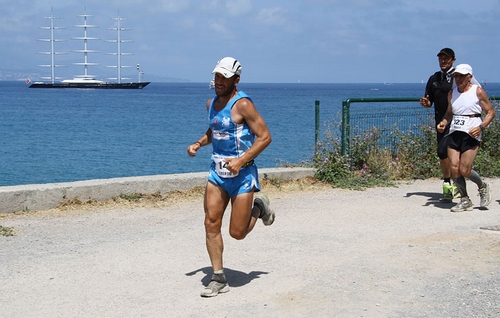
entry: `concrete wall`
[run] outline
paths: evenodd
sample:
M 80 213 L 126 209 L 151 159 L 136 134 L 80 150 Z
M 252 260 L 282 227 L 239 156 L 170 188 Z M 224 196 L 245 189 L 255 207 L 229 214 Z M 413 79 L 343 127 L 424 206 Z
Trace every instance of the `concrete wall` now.
M 91 199 L 100 201 L 119 196 L 121 194 L 141 193 L 145 194 L 159 191 L 164 194 L 174 190 L 188 190 L 197 186 L 204 186 L 206 182 L 207 172 L 193 173 L 148 176 L 92 180 L 62 183 L 41 184 L 0 187 L 0 213 L 10 213 L 28 209 L 33 211 L 40 210 L 45 210 L 57 207 L 60 203 L 72 199 L 87 200 Z M 264 168 L 259 170 L 259 178 L 286 180 L 292 180 L 314 175 L 314 170 L 310 168 Z

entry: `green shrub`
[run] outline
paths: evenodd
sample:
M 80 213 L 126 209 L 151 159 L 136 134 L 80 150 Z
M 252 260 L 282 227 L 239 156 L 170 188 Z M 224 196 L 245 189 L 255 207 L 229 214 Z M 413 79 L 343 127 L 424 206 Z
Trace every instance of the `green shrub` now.
M 496 177 L 500 176 L 500 122 L 499 103 L 494 101 L 493 106 L 495 108 L 496 116 L 492 122 L 482 134 L 482 140 L 479 152 L 474 162 L 474 168 L 481 176 L 490 177 Z
M 329 183 L 335 187 L 355 189 L 362 189 L 368 187 L 393 185 L 393 181 L 399 180 L 422 179 L 442 176 L 437 154 L 436 131 L 433 118 L 422 120 L 422 124 L 409 127 L 403 131 L 399 128 L 397 123 L 387 128 L 383 123 L 380 127 L 372 127 L 351 138 L 350 145 L 350 154 L 342 155 L 340 138 L 341 123 L 334 121 L 326 128 L 325 138 L 316 145 L 316 151 L 311 164 L 316 170 L 315 174 L 316 178 Z M 500 125 L 499 114 L 483 134 L 483 139 L 480 150 L 473 166 L 482 176 L 491 177 L 500 177 Z M 498 115 L 498 103 L 494 103 L 494 107 Z M 352 131 L 361 131 L 358 126 Z

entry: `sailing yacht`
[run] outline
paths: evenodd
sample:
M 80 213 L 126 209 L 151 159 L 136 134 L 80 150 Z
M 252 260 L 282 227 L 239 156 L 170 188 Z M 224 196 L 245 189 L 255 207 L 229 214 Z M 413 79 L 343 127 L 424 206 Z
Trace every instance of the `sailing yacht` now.
M 131 55 L 131 53 L 121 53 L 121 43 L 132 41 L 121 39 L 121 31 L 129 30 L 120 26 L 120 21 L 124 19 L 119 17 L 111 19 L 117 20 L 117 27 L 110 29 L 117 31 L 117 40 L 109 40 L 107 41 L 117 43 L 117 53 L 107 53 L 117 56 L 117 65 L 109 67 L 115 67 L 118 71 L 117 82 L 109 82 L 97 79 L 92 75 L 89 74 L 89 66 L 96 66 L 100 64 L 89 62 L 89 54 L 98 52 L 88 48 L 89 41 L 100 39 L 88 36 L 88 30 L 97 26 L 88 24 L 88 18 L 92 16 L 85 13 L 79 16 L 83 18 L 83 24 L 74 26 L 83 29 L 83 37 L 74 37 L 73 39 L 83 41 L 84 46 L 82 50 L 76 50 L 73 52 L 83 53 L 84 58 L 83 62 L 73 64 L 83 66 L 84 74 L 76 76 L 72 79 L 63 80 L 59 82 L 55 82 L 54 68 L 59 66 L 55 64 L 54 57 L 57 53 L 54 49 L 54 43 L 61 40 L 54 39 L 54 30 L 60 29 L 60 27 L 55 27 L 53 22 L 56 18 L 52 15 L 48 17 L 51 21 L 50 27 L 42 27 L 51 31 L 51 38 L 42 40 L 51 42 L 51 52 L 42 52 L 45 54 L 51 54 L 52 58 L 51 67 L 52 71 L 51 82 L 34 82 L 28 87 L 33 88 L 95 88 L 118 89 L 142 89 L 150 83 L 141 81 L 141 77 L 143 73 L 140 69 L 139 63 L 137 69 L 139 76 L 139 82 L 122 82 L 121 72 L 121 68 L 126 67 L 121 65 L 121 55 Z

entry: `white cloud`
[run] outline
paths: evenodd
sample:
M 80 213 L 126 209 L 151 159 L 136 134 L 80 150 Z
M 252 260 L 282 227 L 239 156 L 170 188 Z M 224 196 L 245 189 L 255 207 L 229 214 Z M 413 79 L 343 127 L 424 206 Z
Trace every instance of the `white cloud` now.
M 210 22 L 209 23 L 210 29 L 217 33 L 224 35 L 228 35 L 229 33 L 228 29 L 225 26 L 225 25 L 217 21 L 212 21 Z
M 235 17 L 241 16 L 251 11 L 253 7 L 252 2 L 251 0 L 233 0 L 231 1 L 227 1 L 226 4 L 227 13 L 232 16 Z
M 95 16 L 89 21 L 100 27 L 90 31 L 90 35 L 105 39 L 114 38 L 108 29 L 114 23 L 109 19 L 117 15 L 127 18 L 123 26 L 131 28 L 124 36 L 135 41 L 126 45 L 126 51 L 136 53 L 132 61 L 139 60 L 144 71 L 150 75 L 156 72 L 167 73 L 169 77 L 188 78 L 194 81 L 205 81 L 207 75 L 200 71 L 210 67 L 222 55 L 231 54 L 246 62 L 245 81 L 284 81 L 297 79 L 325 82 L 340 81 L 364 81 L 373 80 L 387 69 L 402 68 L 402 72 L 394 71 L 401 79 L 388 79 L 394 82 L 425 78 L 438 66 L 434 56 L 441 47 L 448 46 L 455 50 L 460 61 L 469 63 L 491 82 L 500 80 L 496 71 L 496 54 L 500 49 L 495 33 L 500 27 L 500 6 L 498 0 L 485 0 L 472 6 L 466 0 L 420 0 L 376 0 L 275 0 L 271 1 L 231 0 L 151 0 L 146 3 L 134 0 L 35 0 L 19 0 L 15 2 L 0 0 L 0 9 L 5 19 L 0 25 L 1 69 L 28 69 L 33 72 L 41 70 L 35 65 L 47 63 L 47 57 L 36 53 L 48 50 L 47 43 L 35 41 L 49 36 L 46 30 L 40 30 L 39 26 L 47 26 L 49 21 L 42 17 L 50 15 L 51 7 L 55 16 L 60 17 L 55 24 L 67 28 L 57 32 L 56 37 L 69 40 L 58 45 L 59 52 L 80 49 L 80 43 L 69 39 L 82 34 L 73 25 L 81 23 L 79 16 L 85 10 Z M 90 48 L 106 52 L 113 51 L 109 44 L 93 40 Z M 257 69 L 263 60 L 268 63 L 265 80 Z M 75 53 L 59 58 L 70 64 L 80 58 Z M 300 69 L 304 58 L 311 62 L 308 68 Z M 311 68 L 325 70 L 314 74 L 309 74 Z M 373 73 L 368 75 L 363 71 L 368 67 Z M 68 67 L 68 72 L 75 74 L 79 72 Z M 93 54 L 93 60 L 104 58 Z M 404 71 L 413 68 L 417 74 Z M 327 72 L 331 68 L 337 72 Z
M 159 12 L 174 13 L 179 13 L 185 11 L 191 7 L 191 1 L 187 0 L 156 0 L 154 1 L 140 2 L 144 5 L 150 8 L 151 11 L 156 12 L 161 11 Z M 137 5 L 137 1 L 132 1 L 135 2 Z
M 284 9 L 280 7 L 274 7 L 272 8 L 264 8 L 260 10 L 259 11 L 256 19 L 258 23 L 266 25 L 285 25 L 287 21 L 286 18 L 286 9 Z

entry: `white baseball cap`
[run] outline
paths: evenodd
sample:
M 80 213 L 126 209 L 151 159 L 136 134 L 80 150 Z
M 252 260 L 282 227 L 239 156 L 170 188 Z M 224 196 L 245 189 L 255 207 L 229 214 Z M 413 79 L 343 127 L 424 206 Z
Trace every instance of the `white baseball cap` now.
M 212 74 L 217 73 L 221 73 L 224 77 L 229 78 L 235 75 L 240 75 L 242 70 L 242 67 L 240 63 L 235 59 L 231 57 L 224 57 L 218 61 L 213 71 L 212 70 Z
M 465 75 L 469 74 L 473 75 L 473 70 L 471 66 L 467 64 L 460 64 L 455 67 L 454 73 L 457 73 Z

